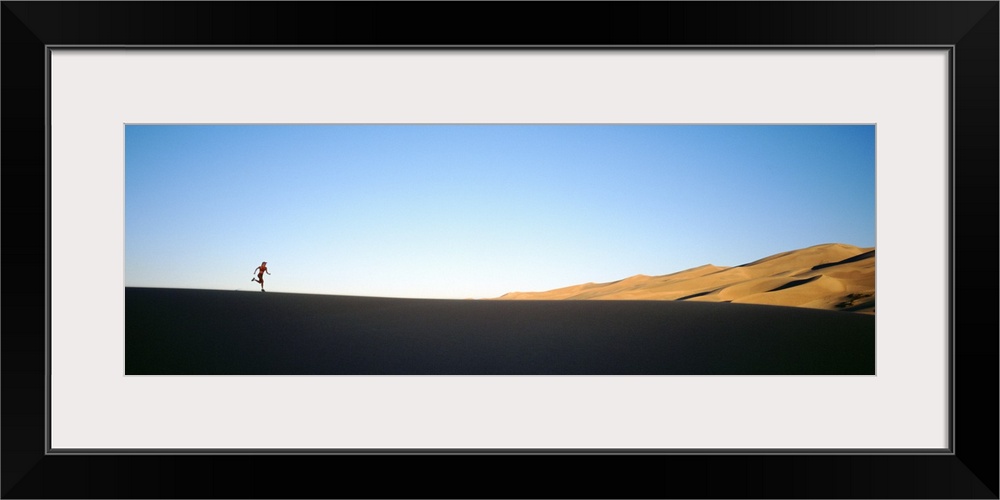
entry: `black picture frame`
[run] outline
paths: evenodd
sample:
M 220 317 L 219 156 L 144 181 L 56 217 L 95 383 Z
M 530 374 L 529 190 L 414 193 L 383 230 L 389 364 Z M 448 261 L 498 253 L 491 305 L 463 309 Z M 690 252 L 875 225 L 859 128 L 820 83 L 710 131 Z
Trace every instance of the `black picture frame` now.
M 4 255 L 7 287 L 3 294 L 2 373 L 2 494 L 4 498 L 420 498 L 550 498 L 998 498 L 998 346 L 996 304 L 998 193 L 998 34 L 999 2 L 552 2 L 242 2 L 3 2 L 2 11 L 2 138 Z M 46 451 L 47 295 L 47 47 L 52 46 L 334 46 L 577 47 L 738 46 L 951 47 L 953 88 L 952 132 L 951 279 L 953 448 L 949 454 L 676 454 L 668 455 L 480 454 L 252 455 L 248 454 L 52 455 Z

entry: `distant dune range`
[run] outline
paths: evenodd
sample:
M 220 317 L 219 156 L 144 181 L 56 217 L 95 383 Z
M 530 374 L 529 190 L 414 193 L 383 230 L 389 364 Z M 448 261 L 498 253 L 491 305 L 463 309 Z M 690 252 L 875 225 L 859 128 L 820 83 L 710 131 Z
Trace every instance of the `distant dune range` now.
M 785 306 L 875 314 L 875 249 L 836 243 L 830 243 L 784 252 L 734 267 L 722 267 L 709 264 L 671 274 L 659 276 L 638 275 L 610 283 L 588 283 L 539 292 L 513 292 L 500 296 L 498 300 L 647 300 L 736 303 Z

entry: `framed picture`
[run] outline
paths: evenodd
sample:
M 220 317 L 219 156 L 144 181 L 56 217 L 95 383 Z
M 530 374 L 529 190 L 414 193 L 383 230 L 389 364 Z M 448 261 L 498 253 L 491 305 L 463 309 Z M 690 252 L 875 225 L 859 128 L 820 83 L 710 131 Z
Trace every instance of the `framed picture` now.
M 655 3 L 573 6 L 574 13 L 611 25 L 608 40 L 542 16 L 516 35 L 501 27 L 525 18 L 522 4 L 495 4 L 6 2 L 3 9 L 5 101 L 38 105 L 3 106 L 7 186 L 44 187 L 45 201 L 7 206 L 9 215 L 37 205 L 46 228 L 9 241 L 36 241 L 45 272 L 39 292 L 6 300 L 8 311 L 39 311 L 40 329 L 4 334 L 4 496 L 297 497 L 318 486 L 325 496 L 469 496 L 447 482 L 420 479 L 442 465 L 487 487 L 486 496 L 524 496 L 527 481 L 541 485 L 527 496 L 888 497 L 996 498 L 996 324 L 958 299 L 997 292 L 977 285 L 970 263 L 994 262 L 997 241 L 967 227 L 996 228 L 998 3 Z M 622 241 L 702 255 L 646 272 Z M 311 474 L 332 467 L 358 477 L 378 471 L 401 479 L 377 485 L 345 478 L 332 486 Z M 644 212 L 685 218 L 672 229 L 672 245 L 639 238 L 668 221 L 645 222 Z M 482 30 L 406 21 L 435 14 L 491 20 Z M 690 236 L 691 218 L 699 219 L 729 239 Z M 866 234 L 847 246 L 833 221 Z M 220 267 L 247 266 L 231 290 Z M 356 244 L 318 253 L 333 233 Z M 555 236 L 582 219 L 591 236 Z M 597 477 L 581 490 L 566 485 L 568 477 Z M 547 469 L 568 465 L 573 471 L 554 481 Z M 495 478 L 538 466 L 514 483 Z M 602 247 L 586 260 L 579 247 Z M 554 250 L 526 252 L 532 241 Z M 692 32 L 692 19 L 714 20 Z M 683 247 L 684 238 L 715 243 Z M 493 281 L 495 289 L 462 289 Z
M 876 124 L 637 124 L 621 102 L 612 123 L 425 123 L 429 115 L 401 113 L 402 123 L 289 124 L 283 111 L 275 124 L 126 124 L 124 133 L 125 375 L 476 376 L 876 376 Z M 645 94 L 630 109 L 679 115 L 678 106 L 661 97 L 664 78 L 677 83 L 675 72 L 691 62 L 693 54 L 629 54 L 635 61 L 627 71 L 614 55 L 580 51 L 570 54 L 476 53 L 478 82 L 461 84 L 480 93 L 503 74 L 516 74 L 543 58 L 560 71 L 538 76 L 549 88 L 591 79 L 598 65 L 616 64 L 619 72 L 644 72 Z M 426 73 L 436 80 L 472 65 L 469 54 L 441 51 L 300 54 L 308 68 L 325 68 L 324 90 L 359 101 L 359 93 L 331 85 L 400 79 L 349 66 L 360 60 L 386 67 L 440 67 Z M 939 84 L 928 91 L 944 108 L 944 53 L 927 55 L 941 78 L 909 77 Z M 74 64 L 89 53 L 54 56 L 54 72 L 73 64 L 91 73 L 102 63 Z M 790 54 L 744 53 L 735 56 L 773 65 Z M 428 89 L 416 92 L 441 107 L 460 89 L 451 87 L 440 97 Z M 237 254 L 254 264 L 250 279 L 232 268 Z M 148 91 L 161 78 L 143 70 L 143 81 L 126 85 Z M 920 207 L 944 206 L 944 192 L 921 197 Z M 176 54 L 146 55 L 162 72 Z M 722 54 L 697 54 L 699 60 L 727 66 Z M 529 100 L 493 90 L 494 102 Z M 907 251 L 916 260 L 945 262 L 943 257 Z M 327 100 L 329 115 L 342 114 L 345 105 Z M 912 160 L 905 173 L 915 185 L 919 176 Z M 269 60 L 262 52 L 252 65 L 254 73 Z M 910 235 L 908 247 L 933 248 Z M 937 177 L 944 163 L 920 169 Z M 99 110 L 76 110 L 71 115 L 93 117 Z M 942 158 L 947 145 L 942 138 L 933 147 Z M 117 244 L 89 259 L 117 253 Z M 116 276 L 106 293 L 119 295 Z M 912 334 L 906 341 L 914 352 L 919 344 Z M 938 222 L 937 238 L 944 239 L 945 223 Z M 883 163 L 903 165 L 883 153 Z M 886 236 L 889 255 L 898 247 Z M 941 335 L 923 337 L 939 346 Z M 84 176 L 63 186 L 87 183 Z

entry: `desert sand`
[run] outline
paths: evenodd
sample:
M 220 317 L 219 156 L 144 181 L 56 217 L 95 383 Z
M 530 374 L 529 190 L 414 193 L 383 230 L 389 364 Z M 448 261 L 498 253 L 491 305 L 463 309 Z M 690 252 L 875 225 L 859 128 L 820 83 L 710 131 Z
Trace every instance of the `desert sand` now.
M 605 301 L 543 300 L 523 301 L 406 299 L 267 292 L 125 287 L 125 375 L 875 375 L 875 316 L 814 309 L 685 300 L 681 301 L 611 300 Z M 710 279 L 715 270 L 708 268 L 682 275 L 689 279 Z
M 875 250 L 835 242 L 779 253 L 740 266 L 724 267 L 709 264 L 667 275 L 655 276 L 638 275 L 608 283 L 588 283 L 539 292 L 512 292 L 497 298 L 503 300 L 645 300 L 736 303 L 785 306 L 875 314 Z

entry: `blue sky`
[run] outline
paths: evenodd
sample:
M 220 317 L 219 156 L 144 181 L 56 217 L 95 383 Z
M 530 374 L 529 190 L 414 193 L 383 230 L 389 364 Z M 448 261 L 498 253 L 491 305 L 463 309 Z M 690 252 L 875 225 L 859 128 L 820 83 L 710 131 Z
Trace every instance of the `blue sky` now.
M 125 285 L 257 291 L 260 286 L 250 281 L 253 269 L 265 260 L 272 274 L 264 278 L 267 291 L 399 297 L 492 298 L 513 291 L 541 291 L 580 283 L 613 281 L 637 274 L 662 275 L 709 263 L 724 266 L 743 264 L 775 253 L 830 242 L 875 246 L 875 127 L 871 125 L 580 125 L 126 125 L 125 130 Z

